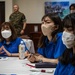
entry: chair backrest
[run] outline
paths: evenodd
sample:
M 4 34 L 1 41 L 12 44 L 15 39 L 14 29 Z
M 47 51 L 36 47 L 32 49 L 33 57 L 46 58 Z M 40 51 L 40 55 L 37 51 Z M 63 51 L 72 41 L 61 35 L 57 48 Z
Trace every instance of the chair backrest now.
M 31 38 L 27 35 L 23 35 L 21 36 L 20 37 L 20 38 L 25 39 L 29 39 Z

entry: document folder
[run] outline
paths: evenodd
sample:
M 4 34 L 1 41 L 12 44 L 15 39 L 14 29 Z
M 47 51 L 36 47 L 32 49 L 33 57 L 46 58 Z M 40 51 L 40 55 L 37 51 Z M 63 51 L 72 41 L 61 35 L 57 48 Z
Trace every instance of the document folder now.
M 35 67 L 38 68 L 56 68 L 57 64 L 52 63 L 48 62 L 43 62 L 39 63 L 35 63 Z

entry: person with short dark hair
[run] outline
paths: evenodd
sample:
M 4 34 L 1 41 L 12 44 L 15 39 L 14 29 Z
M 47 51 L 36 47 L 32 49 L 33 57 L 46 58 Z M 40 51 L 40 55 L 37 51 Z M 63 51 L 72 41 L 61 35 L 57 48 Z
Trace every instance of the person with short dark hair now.
M 16 3 L 13 7 L 14 11 L 9 17 L 9 19 L 12 24 L 12 25 L 16 30 L 18 36 L 24 35 L 24 33 L 26 26 L 26 19 L 25 15 L 21 12 L 19 11 L 19 7 Z

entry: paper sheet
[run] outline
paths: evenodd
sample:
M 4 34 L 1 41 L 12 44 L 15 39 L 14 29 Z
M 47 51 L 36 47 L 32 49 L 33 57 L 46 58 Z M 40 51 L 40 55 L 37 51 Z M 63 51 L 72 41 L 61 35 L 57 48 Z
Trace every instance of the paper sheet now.
M 7 57 L 0 57 L 0 60 L 7 60 L 9 58 Z

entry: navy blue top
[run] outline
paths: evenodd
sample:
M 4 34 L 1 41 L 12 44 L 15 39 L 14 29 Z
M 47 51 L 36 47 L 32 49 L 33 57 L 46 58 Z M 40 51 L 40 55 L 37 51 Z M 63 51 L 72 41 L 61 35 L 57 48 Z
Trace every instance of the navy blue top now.
M 52 42 L 52 41 L 49 42 L 47 38 L 45 41 L 46 46 L 43 48 L 38 48 L 38 53 L 42 55 L 47 58 L 57 58 L 62 55 L 66 48 L 67 47 L 63 44 L 62 39 L 62 33 L 58 33 L 56 36 L 56 40 L 57 38 L 56 42 Z
M 56 68 L 54 75 L 75 75 L 75 66 L 70 65 L 72 64 L 64 65 L 59 62 Z
M 6 41 L 0 42 L 0 47 L 3 45 L 8 52 L 13 53 L 18 53 L 19 51 L 19 45 L 21 42 L 22 41 L 23 41 L 21 38 L 17 38 L 13 41 L 12 41 L 8 44 L 6 44 Z M 0 56 L 4 56 L 6 54 L 4 53 L 2 54 L 0 54 Z M 25 48 L 25 50 L 28 50 L 25 44 L 25 43 L 24 41 Z

